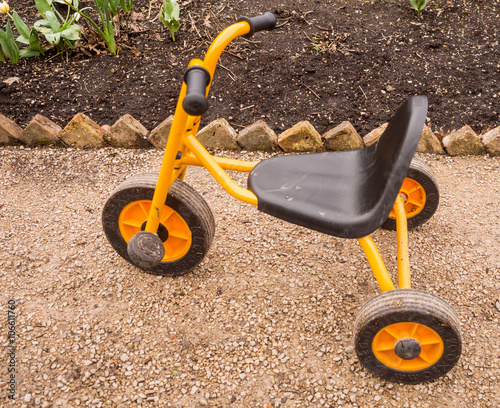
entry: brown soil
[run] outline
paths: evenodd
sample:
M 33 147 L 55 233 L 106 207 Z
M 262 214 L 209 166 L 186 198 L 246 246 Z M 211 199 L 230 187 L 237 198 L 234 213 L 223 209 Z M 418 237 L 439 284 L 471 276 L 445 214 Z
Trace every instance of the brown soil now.
M 119 56 L 112 58 L 102 45 L 82 45 L 78 52 L 68 56 L 51 54 L 22 61 L 19 65 L 3 64 L 0 75 L 0 112 L 25 126 L 37 112 L 64 126 L 76 112 L 84 112 L 100 124 L 113 124 L 122 114 L 130 113 L 150 130 L 174 111 L 184 69 L 191 58 L 202 57 L 219 31 L 242 16 L 254 16 L 270 10 L 278 17 L 278 28 L 272 32 L 256 34 L 251 40 L 237 39 L 221 58 L 221 65 L 215 75 L 211 93 L 211 108 L 203 118 L 202 125 L 219 117 L 227 118 L 236 130 L 264 118 L 277 133 L 307 118 L 321 133 L 344 120 L 350 120 L 361 134 L 390 119 L 391 114 L 404 99 L 413 94 L 426 94 L 430 100 L 429 118 L 433 128 L 449 130 L 468 124 L 478 131 L 499 126 L 500 66 L 499 38 L 500 0 L 458 1 L 437 0 L 429 2 L 420 19 L 407 1 L 393 0 L 382 1 L 308 0 L 201 1 L 197 0 L 181 1 L 181 28 L 174 43 L 157 18 L 160 1 L 135 0 L 135 12 L 143 14 L 133 27 L 121 31 Z M 12 9 L 28 20 L 37 20 L 32 0 L 10 1 Z M 4 80 L 18 76 L 19 81 L 8 85 Z M 89 6 L 91 1 L 80 1 L 81 6 Z

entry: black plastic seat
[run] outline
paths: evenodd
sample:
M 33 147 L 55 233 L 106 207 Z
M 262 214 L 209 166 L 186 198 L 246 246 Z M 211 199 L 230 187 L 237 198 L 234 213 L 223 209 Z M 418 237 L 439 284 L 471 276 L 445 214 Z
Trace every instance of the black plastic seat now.
M 407 100 L 398 110 L 378 142 L 368 147 L 358 150 L 343 152 L 334 152 L 281 156 L 262 161 L 251 172 L 248 179 L 248 187 L 258 197 L 258 210 L 273 216 L 304 227 L 342 238 L 360 238 L 368 235 L 379 228 L 388 218 L 417 147 L 425 121 L 427 110 L 427 98 L 423 96 L 415 96 Z

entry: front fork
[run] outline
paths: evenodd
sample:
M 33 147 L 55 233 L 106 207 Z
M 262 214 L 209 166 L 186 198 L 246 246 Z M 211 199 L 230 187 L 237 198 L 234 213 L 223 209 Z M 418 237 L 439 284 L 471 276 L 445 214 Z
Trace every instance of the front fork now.
M 393 208 L 396 218 L 397 240 L 398 279 L 399 288 L 411 288 L 409 266 L 408 243 L 407 225 L 406 212 L 404 206 L 404 200 L 399 194 Z M 390 277 L 383 261 L 378 251 L 374 242 L 370 236 L 357 239 L 366 254 L 367 259 L 382 292 L 396 289 Z
M 199 117 L 195 118 L 188 115 L 182 107 L 182 102 L 186 94 L 186 84 L 183 83 L 177 105 L 172 126 L 170 130 L 168 139 L 158 179 L 145 229 L 148 232 L 156 234 L 160 221 L 160 215 L 165 203 L 169 189 L 176 176 L 180 175 L 184 176 L 185 168 L 175 169 L 175 163 L 180 149 L 186 149 L 182 144 L 182 140 L 186 132 L 197 132 L 199 124 Z

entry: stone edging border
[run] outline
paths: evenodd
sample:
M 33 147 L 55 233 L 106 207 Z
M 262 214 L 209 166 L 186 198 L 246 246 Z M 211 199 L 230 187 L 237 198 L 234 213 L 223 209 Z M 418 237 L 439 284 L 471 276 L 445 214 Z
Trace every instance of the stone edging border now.
M 120 148 L 150 148 L 165 149 L 173 118 L 171 115 L 150 132 L 138 121 L 127 113 L 111 126 L 106 125 L 100 126 L 83 113 L 79 113 L 63 128 L 38 113 L 24 130 L 12 120 L 0 114 L 0 146 L 26 145 L 30 147 L 47 145 L 77 148 L 101 148 L 110 146 Z M 375 143 L 387 127 L 387 123 L 373 130 L 362 138 L 351 123 L 347 121 L 320 135 L 309 121 L 302 121 L 278 135 L 261 119 L 237 133 L 225 119 L 217 119 L 198 132 L 197 137 L 208 150 L 247 150 L 298 152 L 341 151 L 358 149 Z M 492 156 L 500 156 L 500 126 L 482 135 L 478 135 L 468 125 L 450 133 L 440 141 L 429 126 L 425 126 L 417 148 L 419 153 L 448 154 L 452 156 L 488 154 Z

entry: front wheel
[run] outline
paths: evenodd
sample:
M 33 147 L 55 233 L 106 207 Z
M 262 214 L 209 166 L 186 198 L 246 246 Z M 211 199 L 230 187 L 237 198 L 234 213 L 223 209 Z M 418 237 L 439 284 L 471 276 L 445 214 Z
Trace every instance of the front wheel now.
M 403 198 L 407 221 L 408 229 L 413 229 L 427 222 L 433 216 L 437 209 L 439 204 L 439 186 L 435 175 L 431 168 L 424 162 L 417 158 L 413 158 L 405 179 L 400 189 L 399 195 Z M 389 217 L 382 226 L 383 229 L 396 230 L 396 219 L 394 211 L 391 211 Z
M 215 231 L 215 224 L 213 215 L 207 203 L 194 189 L 184 182 L 178 179 L 174 181 L 169 190 L 165 205 L 160 216 L 160 223 L 157 234 L 163 243 L 164 253 L 163 259 L 158 265 L 151 267 L 140 266 L 132 261 L 127 250 L 127 245 L 131 238 L 140 231 L 144 231 L 151 206 L 158 175 L 153 173 L 148 173 L 132 176 L 115 189 L 105 204 L 102 215 L 103 228 L 108 240 L 117 253 L 129 262 L 146 271 L 156 274 L 167 276 L 174 276 L 183 274 L 191 270 L 204 259 L 212 243 Z
M 355 350 L 362 365 L 380 378 L 399 383 L 419 383 L 432 380 L 444 375 L 455 366 L 461 354 L 462 343 L 457 316 L 445 301 L 430 293 L 413 289 L 398 289 L 385 292 L 369 300 L 360 310 L 356 319 L 354 328 L 355 342 Z

